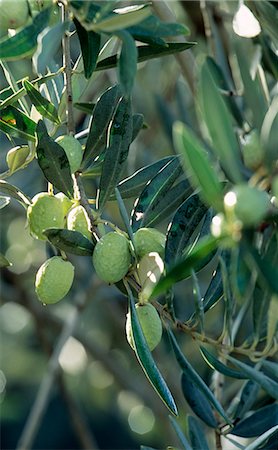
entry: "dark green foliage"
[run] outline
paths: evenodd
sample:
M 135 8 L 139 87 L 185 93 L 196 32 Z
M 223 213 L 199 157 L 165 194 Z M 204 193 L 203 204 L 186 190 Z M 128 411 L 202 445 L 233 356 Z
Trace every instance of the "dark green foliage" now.
M 136 312 L 134 300 L 131 290 L 128 287 L 129 307 L 129 312 L 131 317 L 131 321 L 132 333 L 134 342 L 135 350 L 136 355 L 145 373 L 152 385 L 166 405 L 171 412 L 175 415 L 179 414 L 178 413 L 176 405 L 171 393 L 168 388 L 152 357 L 151 353 L 147 344 L 138 319 Z
M 183 393 L 186 400 L 193 411 L 206 425 L 213 428 L 217 428 L 218 424 L 215 418 L 213 411 L 209 402 L 204 394 L 198 388 L 194 382 L 190 380 L 190 378 L 183 372 L 181 379 L 181 384 Z
M 52 244 L 59 249 L 64 251 L 67 253 L 83 256 L 89 256 L 93 254 L 94 244 L 79 232 L 70 230 L 52 228 L 54 229 L 47 229 L 44 233 L 51 244 Z
M 189 244 L 193 234 L 207 211 L 207 207 L 202 203 L 198 195 L 195 194 L 189 197 L 178 209 L 172 220 L 169 228 L 167 232 L 166 248 L 165 253 L 165 262 L 168 267 L 175 262 L 179 261 L 182 257 L 184 250 Z
M 105 146 L 108 127 L 117 107 L 120 98 L 118 85 L 117 85 L 110 88 L 101 95 L 96 104 L 94 109 L 92 118 L 91 120 L 89 133 L 86 144 L 83 160 L 83 164 L 85 164 L 89 158 L 94 159 L 98 156 Z
M 0 107 L 1 158 L 2 173 L 0 177 L 1 243 L 0 266 L 3 272 L 1 319 L 4 331 L 3 368 L 0 372 L 0 389 L 3 394 L 4 418 L 12 429 L 24 429 L 19 443 L 4 443 L 4 448 L 35 448 L 41 441 L 34 441 L 53 388 L 61 391 L 79 442 L 75 448 L 94 448 L 94 425 L 103 427 L 110 433 L 96 433 L 96 442 L 118 430 L 115 416 L 124 413 L 136 442 L 124 447 L 139 448 L 140 427 L 148 415 L 156 418 L 143 442 L 142 450 L 156 448 L 164 448 L 176 436 L 177 447 L 186 450 L 212 450 L 225 447 L 224 436 L 237 448 L 243 449 L 236 436 L 246 438 L 245 450 L 277 448 L 278 365 L 275 358 L 277 353 L 278 276 L 277 77 L 277 5 L 266 0 L 239 2 L 205 2 L 193 12 L 189 2 L 160 2 L 82 1 L 54 2 L 50 8 L 41 0 L 30 3 L 27 25 L 1 37 L 0 54 L 1 78 Z M 75 266 L 75 280 L 68 299 L 60 305 L 46 307 L 36 303 L 33 286 L 36 271 L 43 258 L 58 255 Z M 113 287 L 100 282 L 92 262 L 95 245 L 105 233 L 113 231 L 126 237 L 128 261 L 125 276 Z M 33 197 L 40 191 L 54 195 L 63 211 L 59 227 L 45 229 L 46 242 L 32 240 L 26 219 Z M 139 321 L 135 303 L 151 302 L 169 336 L 151 354 Z M 165 253 L 145 255 L 142 262 L 134 245 L 134 233 L 142 227 L 157 228 L 166 238 Z M 245 220 L 239 211 L 246 211 L 248 204 L 240 204 L 239 190 L 252 187 L 265 198 L 260 221 Z M 75 136 L 82 146 L 83 155 L 80 169 L 72 175 L 66 151 L 55 141 L 59 135 Z M 238 13 L 248 6 L 261 25 L 261 33 L 249 39 L 238 34 Z M 88 239 L 80 232 L 67 229 L 67 213 L 73 207 L 82 205 L 92 215 L 83 217 L 84 230 L 92 230 Z M 17 417 L 28 414 L 20 390 L 24 383 L 39 390 L 25 425 L 16 423 Z M 125 343 L 124 322 L 129 312 L 136 356 Z M 81 410 L 85 401 L 89 419 L 92 415 L 94 424 L 88 431 Z M 192 42 L 184 40 L 189 30 L 183 22 L 188 16 L 192 25 Z M 106 425 L 104 408 L 108 409 L 114 421 Z M 248 211 L 256 216 L 256 197 Z M 70 348 L 70 356 L 80 355 L 80 367 L 67 353 Z M 145 389 L 144 382 L 150 383 L 155 391 Z M 108 257 L 103 263 L 105 271 L 111 262 Z M 176 22 L 170 11 L 178 15 L 181 23 Z M 98 448 L 108 448 L 110 444 L 101 442 Z M 163 20 L 164 12 L 170 17 L 168 23 Z M 48 362 L 38 346 L 46 351 Z M 171 413 L 169 420 L 165 415 L 167 408 Z M 138 372 L 138 361 L 144 373 Z M 186 416 L 189 407 L 193 415 Z
M 239 421 L 233 429 L 231 433 L 238 436 L 247 437 L 252 437 L 261 435 L 269 429 L 277 425 L 278 423 L 278 405 L 275 403 L 264 407 L 256 411 L 245 419 Z
M 13 106 L 7 106 L 2 109 L 0 105 L 0 130 L 9 136 L 23 139 L 34 142 L 35 140 L 36 123 L 25 114 Z
M 104 158 L 100 180 L 97 202 L 97 206 L 100 211 L 102 211 L 106 202 L 115 188 L 118 182 L 126 160 L 128 156 L 129 147 L 132 139 L 132 114 L 130 101 L 122 98 L 117 107 L 113 120 L 109 129 L 109 134 L 107 143 L 107 147 Z
M 54 105 L 41 95 L 39 91 L 27 80 L 23 80 L 23 85 L 31 101 L 39 113 L 44 117 L 57 124 L 61 123 L 60 122 L 58 115 L 58 113 Z
M 85 78 L 89 79 L 94 71 L 97 61 L 98 55 L 100 50 L 101 38 L 100 34 L 96 33 L 93 31 L 88 31 L 84 29 L 77 19 L 74 19 L 74 22 L 78 36 L 80 42 L 84 66 L 84 72 Z
M 66 153 L 62 147 L 49 137 L 45 126 L 43 122 L 39 121 L 37 128 L 38 143 L 36 150 L 39 165 L 47 180 L 51 183 L 60 191 L 73 198 L 73 180 L 71 174 L 69 162 Z
M 146 224 L 148 220 L 148 216 L 152 213 L 154 209 L 159 207 L 159 204 L 164 198 L 169 189 L 181 174 L 182 170 L 179 159 L 177 158 L 168 162 L 147 185 L 143 190 L 140 196 L 135 202 L 133 212 L 132 210 L 131 222 L 133 230 L 135 231 Z

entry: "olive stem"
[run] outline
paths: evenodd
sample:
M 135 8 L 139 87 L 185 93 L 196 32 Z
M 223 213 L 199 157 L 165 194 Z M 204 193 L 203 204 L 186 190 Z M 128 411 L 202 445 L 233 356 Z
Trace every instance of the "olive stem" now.
M 80 172 L 75 172 L 77 174 L 73 175 L 75 182 L 75 193 L 80 205 L 83 206 L 88 216 L 91 226 L 91 230 L 94 240 L 97 241 L 101 238 L 100 234 L 97 228 L 96 218 L 93 216 L 91 208 L 85 192 L 84 186 L 80 176 Z
M 254 361 L 262 358 L 274 356 L 277 352 L 278 344 L 276 340 L 274 339 L 270 348 L 266 355 L 265 348 L 261 351 L 255 350 L 251 347 L 244 348 L 243 346 L 235 347 L 226 343 L 219 339 L 214 339 L 208 336 L 201 334 L 190 327 L 184 323 L 180 321 L 174 321 L 168 311 L 159 302 L 153 301 L 152 303 L 156 308 L 162 317 L 166 320 L 171 323 L 173 327 L 191 336 L 193 340 L 194 340 L 211 345 L 226 355 L 228 353 L 234 353 L 243 355 L 249 357 L 250 360 Z
M 73 96 L 71 79 L 72 73 L 71 63 L 70 44 L 70 31 L 65 31 L 63 42 L 63 53 L 64 75 L 64 81 L 66 94 L 67 112 L 67 129 L 69 135 L 75 135 L 75 129 L 73 107 Z M 63 3 L 62 6 L 62 18 L 63 22 L 69 21 L 69 13 L 68 9 L 67 4 Z

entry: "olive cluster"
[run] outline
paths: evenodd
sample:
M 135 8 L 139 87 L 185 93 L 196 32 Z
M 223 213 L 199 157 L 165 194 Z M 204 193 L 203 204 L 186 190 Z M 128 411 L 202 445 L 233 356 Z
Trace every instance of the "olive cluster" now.
M 137 314 L 144 335 L 150 350 L 154 349 L 161 340 L 162 332 L 161 320 L 155 308 L 148 300 L 153 289 L 164 269 L 163 261 L 165 246 L 165 235 L 153 228 L 141 228 L 134 233 L 132 243 L 128 238 L 126 234 L 115 227 L 115 231 L 106 232 L 97 242 L 94 249 L 92 259 L 95 271 L 102 280 L 109 284 L 117 283 L 129 275 L 141 287 L 136 306 Z M 90 220 L 84 207 L 77 201 L 69 199 L 66 195 L 61 192 L 55 195 L 46 192 L 42 192 L 35 195 L 27 210 L 27 216 L 30 232 L 36 239 L 46 240 L 45 230 L 51 228 L 64 228 L 80 232 L 88 239 L 92 239 Z M 71 288 L 74 277 L 74 266 L 62 256 L 54 256 L 43 263 L 36 275 L 35 287 L 38 298 L 44 304 L 53 304 L 65 297 Z M 132 348 L 134 348 L 130 319 L 128 313 L 126 324 L 127 339 Z M 63 143 L 69 157 L 69 146 L 65 144 L 67 139 L 59 140 L 59 144 Z M 93 210 L 91 214 L 95 215 L 97 227 L 101 221 Z M 80 161 L 73 166 L 72 172 L 80 165 Z

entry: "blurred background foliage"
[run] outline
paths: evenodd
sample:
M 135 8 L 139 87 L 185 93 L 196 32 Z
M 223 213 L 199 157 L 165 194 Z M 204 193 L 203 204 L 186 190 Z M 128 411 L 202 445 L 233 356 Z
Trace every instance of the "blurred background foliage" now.
M 12 199 L 9 207 L 0 210 L 0 236 L 2 252 L 13 265 L 1 271 L 1 366 L 0 377 L 2 440 L 2 449 L 15 448 L 43 375 L 47 370 L 49 357 L 56 343 L 64 322 L 69 317 L 78 298 L 85 296 L 86 306 L 80 315 L 77 328 L 62 350 L 59 362 L 61 369 L 51 394 L 50 402 L 34 443 L 34 449 L 76 449 L 80 448 L 125 449 L 137 448 L 141 445 L 164 449 L 168 443 L 178 447 L 179 442 L 168 418 L 168 411 L 152 390 L 126 340 L 125 334 L 126 298 L 114 287 L 106 286 L 95 277 L 89 257 L 70 256 L 76 270 L 73 288 L 67 298 L 56 305 L 45 308 L 37 301 L 33 288 L 36 271 L 46 258 L 52 256 L 51 249 L 44 242 L 32 240 L 26 227 L 25 210 Z M 198 43 L 192 49 L 178 55 L 159 58 L 139 65 L 133 95 L 133 111 L 143 113 L 146 126 L 132 144 L 125 177 L 137 169 L 174 153 L 172 137 L 172 124 L 177 120 L 184 122 L 199 136 L 207 132 L 200 118 L 198 94 L 198 70 L 206 55 L 213 56 L 225 74 L 228 81 L 227 93 L 236 93 L 239 110 L 245 109 L 250 119 L 254 113 L 251 103 L 243 105 L 242 92 L 243 84 L 241 66 L 243 57 L 248 65 L 256 65 L 256 58 L 261 63 L 262 78 L 277 95 L 277 57 L 272 59 L 268 28 L 251 40 L 235 34 L 232 25 L 239 3 L 235 1 L 174 1 L 168 2 L 154 1 L 153 8 L 162 19 L 183 23 L 191 29 L 190 40 Z M 180 414 L 179 423 L 184 429 L 186 414 L 192 412 L 180 392 L 180 371 L 173 358 L 166 335 L 154 354 L 177 403 Z M 47 188 L 46 182 L 37 164 L 33 161 L 26 171 L 18 171 L 10 177 L 9 182 L 19 187 L 30 197 Z M 191 337 L 181 333 L 179 341 L 187 357 L 208 385 L 213 385 L 215 373 L 205 363 Z M 179 283 L 175 289 L 175 303 L 177 316 L 182 320 L 188 319 L 195 310 L 192 279 Z M 102 91 L 117 81 L 115 69 L 98 73 L 83 101 L 95 102 Z M 219 302 L 206 316 L 206 326 L 216 338 L 222 331 L 223 304 Z M 9 63 L 15 79 L 34 75 L 30 58 Z M 222 404 L 230 404 L 243 381 L 225 378 Z M 0 172 L 7 170 L 6 155 L 10 145 L 5 135 L 0 133 Z M 203 294 L 217 262 L 213 260 L 198 277 Z M 106 212 L 107 218 L 123 227 L 116 202 L 109 202 Z M 86 128 L 88 119 L 82 112 L 76 109 L 77 132 Z M 88 179 L 85 184 L 88 194 L 94 197 L 96 192 L 95 180 Z M 72 38 L 72 60 L 76 60 L 80 52 L 78 40 Z M 268 401 L 262 391 L 257 395 L 256 406 L 264 406 Z M 238 336 L 239 341 L 249 335 L 252 324 L 247 322 L 244 330 L 245 336 Z M 54 65 L 60 68 L 62 55 L 59 49 Z M 0 70 L 1 90 L 6 86 L 5 76 Z M 169 220 L 160 224 L 160 230 L 166 232 Z M 237 448 L 226 440 L 224 450 Z M 131 209 L 132 200 L 125 205 Z M 240 439 L 244 444 L 249 439 Z

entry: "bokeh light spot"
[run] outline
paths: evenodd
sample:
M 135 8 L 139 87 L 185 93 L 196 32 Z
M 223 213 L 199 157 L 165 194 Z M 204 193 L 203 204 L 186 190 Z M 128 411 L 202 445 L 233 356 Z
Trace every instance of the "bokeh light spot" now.
M 155 423 L 155 418 L 153 413 L 151 409 L 142 405 L 138 405 L 133 408 L 132 409 L 129 415 L 128 420 L 129 425 L 132 430 L 133 431 L 138 434 L 145 434 L 151 431 Z
M 81 373 L 85 368 L 87 364 L 87 355 L 84 346 L 78 341 L 74 337 L 70 337 L 65 344 L 62 350 L 59 358 L 59 362 L 63 370 L 71 375 L 75 375 Z

